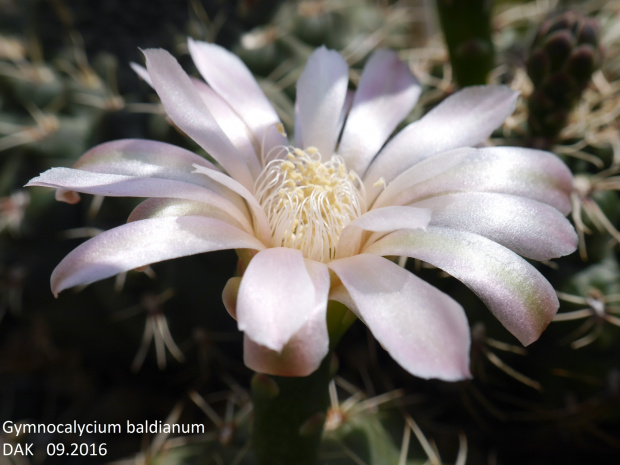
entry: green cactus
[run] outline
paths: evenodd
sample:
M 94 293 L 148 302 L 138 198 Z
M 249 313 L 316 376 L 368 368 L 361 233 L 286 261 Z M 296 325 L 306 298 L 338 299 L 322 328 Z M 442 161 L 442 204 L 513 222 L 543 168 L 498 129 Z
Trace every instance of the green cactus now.
M 491 17 L 493 6 L 493 0 L 436 0 L 442 32 L 449 52 L 454 77 L 458 85 L 465 86 L 486 84 L 488 75 L 494 64 L 494 45 L 492 39 Z
M 599 29 L 597 21 L 573 11 L 569 11 L 546 20 L 540 27 L 533 43 L 527 65 L 527 71 L 535 87 L 528 100 L 528 122 L 532 145 L 544 148 L 550 147 L 566 124 L 571 110 L 589 83 L 593 72 L 600 67 L 603 52 L 599 42 Z

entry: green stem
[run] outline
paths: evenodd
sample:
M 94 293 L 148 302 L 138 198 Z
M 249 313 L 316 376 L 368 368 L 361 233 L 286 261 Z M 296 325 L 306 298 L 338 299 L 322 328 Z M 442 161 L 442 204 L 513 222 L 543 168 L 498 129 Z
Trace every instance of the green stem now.
M 306 377 L 291 378 L 256 374 L 252 380 L 253 422 L 252 440 L 255 456 L 259 465 L 312 465 L 316 463 L 327 408 L 329 403 L 328 385 L 333 376 L 332 355 L 330 352 L 315 372 Z

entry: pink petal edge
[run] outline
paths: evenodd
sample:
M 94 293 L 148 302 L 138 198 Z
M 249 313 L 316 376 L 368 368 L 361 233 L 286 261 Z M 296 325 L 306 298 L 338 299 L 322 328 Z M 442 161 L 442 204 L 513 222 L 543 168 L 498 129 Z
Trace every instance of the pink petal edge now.
M 297 82 L 296 115 L 296 124 L 300 130 L 296 135 L 296 143 L 305 148 L 313 146 L 318 149 L 324 160 L 328 160 L 335 151 L 338 134 L 338 126 L 347 95 L 348 77 L 348 67 L 343 57 L 337 52 L 321 47 L 313 52 Z
M 275 111 L 252 74 L 240 58 L 222 47 L 215 44 L 190 39 L 188 41 L 188 49 L 197 68 L 209 86 L 226 101 L 235 112 L 247 125 L 264 151 L 263 156 L 275 147 L 288 145 L 287 139 L 274 128 L 281 124 Z
M 338 149 L 338 154 L 343 157 L 348 168 L 360 174 L 364 173 L 370 162 L 402 120 L 411 112 L 418 100 L 421 90 L 421 86 L 410 71 L 406 63 L 402 62 L 394 51 L 378 50 L 371 55 L 364 67 L 342 135 Z
M 170 217 L 147 219 L 126 224 L 102 233 L 82 244 L 68 254 L 53 271 L 51 278 L 52 291 L 56 297 L 61 291 L 74 286 L 88 284 L 127 271 L 165 260 L 217 250 L 247 248 L 261 250 L 265 247 L 252 236 L 224 222 L 210 218 L 189 216 L 187 217 Z
M 329 274 L 326 266 L 317 262 L 305 260 L 300 250 L 285 248 L 269 248 L 258 253 L 250 262 L 243 276 L 238 293 L 236 311 L 239 330 L 244 332 L 254 342 L 276 352 L 281 352 L 291 339 L 307 322 L 317 318 L 322 318 L 324 323 L 329 289 Z
M 437 153 L 465 146 L 472 146 L 478 144 L 490 136 L 514 110 L 518 93 L 505 86 L 471 86 L 463 89 L 447 98 L 422 118 L 406 127 L 389 142 L 373 161 L 364 177 L 368 189 L 381 177 L 388 183 L 400 173 L 420 161 Z
M 559 306 L 555 290 L 543 276 L 523 258 L 499 244 L 482 236 L 465 231 L 429 226 L 426 231 L 420 230 L 401 230 L 390 234 L 368 247 L 365 252 L 385 256 L 405 256 L 422 260 L 445 271 L 462 282 L 475 292 L 495 316 L 524 346 L 535 341 L 553 318 Z
M 450 297 L 404 269 L 384 258 L 366 254 L 362 254 L 331 262 L 329 266 L 339 277 L 355 305 L 351 310 L 357 313 L 380 343 L 401 366 L 412 374 L 424 378 L 437 378 L 448 381 L 454 381 L 470 378 L 469 363 L 470 332 L 463 308 Z M 331 298 L 338 299 L 339 293 L 333 293 Z M 347 298 L 342 303 L 347 304 Z
M 183 70 L 175 58 L 166 51 L 159 49 L 149 49 L 143 51 L 146 59 L 146 65 L 154 87 L 161 100 L 167 115 L 179 128 L 200 145 L 235 179 L 249 189 L 253 189 L 253 181 L 247 165 L 243 164 L 242 157 L 232 143 L 226 136 L 204 103 L 189 77 Z

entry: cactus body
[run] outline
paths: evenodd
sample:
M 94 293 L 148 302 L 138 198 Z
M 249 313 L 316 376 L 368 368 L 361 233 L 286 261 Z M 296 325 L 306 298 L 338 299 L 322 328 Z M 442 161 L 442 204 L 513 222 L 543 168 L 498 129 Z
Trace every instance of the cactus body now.
M 598 26 L 596 20 L 585 17 L 572 11 L 563 14 L 547 20 L 542 24 L 535 38 L 527 65 L 527 71 L 535 87 L 528 101 L 529 116 L 528 121 L 530 134 L 533 139 L 532 146 L 549 147 L 566 124 L 571 110 L 590 81 L 592 74 L 600 65 L 602 53 L 598 37 Z

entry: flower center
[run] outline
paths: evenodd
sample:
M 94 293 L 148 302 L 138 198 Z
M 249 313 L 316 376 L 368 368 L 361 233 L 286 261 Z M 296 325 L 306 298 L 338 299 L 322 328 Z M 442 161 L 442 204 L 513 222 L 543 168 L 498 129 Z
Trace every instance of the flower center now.
M 341 233 L 345 226 L 365 212 L 363 185 L 355 172 L 347 172 L 344 162 L 339 156 L 332 156 L 329 161 L 322 162 L 320 153 L 311 146 L 304 151 L 298 148 L 289 148 L 287 157 L 270 161 L 255 182 L 256 197 L 267 215 L 272 233 L 272 246 L 296 248 L 301 251 L 305 257 L 322 262 L 327 262 L 335 257 L 336 247 Z

